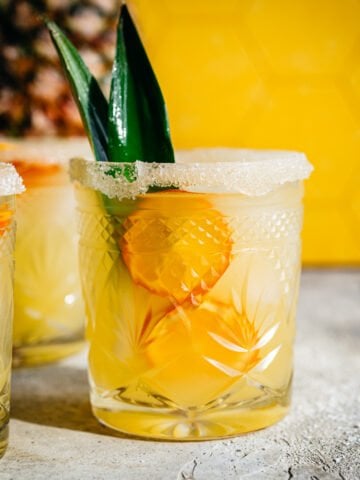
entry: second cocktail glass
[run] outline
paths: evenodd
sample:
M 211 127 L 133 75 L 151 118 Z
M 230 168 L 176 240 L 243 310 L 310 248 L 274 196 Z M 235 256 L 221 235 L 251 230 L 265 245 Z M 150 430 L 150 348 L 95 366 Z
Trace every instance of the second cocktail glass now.
M 97 418 L 108 426 L 134 435 L 174 440 L 206 439 L 230 436 L 268 426 L 283 417 L 289 409 L 292 373 L 292 350 L 300 270 L 300 234 L 302 223 L 302 180 L 310 174 L 311 167 L 303 154 L 284 152 L 262 152 L 225 149 L 179 153 L 176 164 L 131 164 L 95 162 L 73 159 L 70 173 L 75 182 L 80 222 L 80 264 L 90 343 L 89 364 L 92 408 Z
M 18 223 L 16 252 L 16 267 L 14 287 L 15 295 L 13 362 L 14 366 L 38 364 L 59 359 L 75 352 L 83 346 L 84 315 L 78 273 L 77 244 L 74 209 L 74 196 L 68 177 L 68 160 L 70 153 L 86 154 L 89 150 L 86 139 L 57 140 L 51 139 L 34 139 L 17 141 L 9 140 L 0 153 L 0 159 L 12 163 L 24 180 L 27 190 L 18 200 Z

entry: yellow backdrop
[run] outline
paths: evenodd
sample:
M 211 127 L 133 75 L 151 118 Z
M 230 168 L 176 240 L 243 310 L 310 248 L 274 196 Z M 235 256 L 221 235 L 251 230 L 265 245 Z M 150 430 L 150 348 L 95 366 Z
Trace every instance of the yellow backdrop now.
M 218 145 L 240 147 L 294 149 L 306 152 L 316 170 L 306 186 L 303 260 L 309 264 L 360 264 L 360 2 L 352 0 L 133 0 L 129 2 L 168 104 L 173 140 L 177 148 Z

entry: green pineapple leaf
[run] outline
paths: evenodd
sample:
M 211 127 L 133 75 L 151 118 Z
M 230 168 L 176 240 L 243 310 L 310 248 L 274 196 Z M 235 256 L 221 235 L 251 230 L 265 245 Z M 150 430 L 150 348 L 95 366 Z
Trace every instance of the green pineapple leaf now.
M 63 69 L 70 84 L 73 96 L 78 106 L 87 135 L 97 161 L 108 161 L 108 144 L 107 125 L 108 103 L 101 90 L 96 80 L 92 75 L 83 61 L 75 47 L 68 39 L 59 27 L 53 21 L 45 20 L 47 26 L 63 67 Z
M 171 142 L 166 107 L 159 85 L 143 46 L 126 6 L 123 4 L 118 26 L 116 54 L 112 72 L 112 78 L 110 95 L 108 127 L 109 141 L 109 156 L 112 161 L 134 162 L 138 160 L 161 163 L 171 163 L 175 162 L 173 148 Z

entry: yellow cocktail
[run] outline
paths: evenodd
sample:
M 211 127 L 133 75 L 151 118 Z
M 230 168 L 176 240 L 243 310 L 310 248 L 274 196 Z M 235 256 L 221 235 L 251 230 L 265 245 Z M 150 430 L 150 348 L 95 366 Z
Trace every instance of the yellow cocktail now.
M 292 373 L 292 348 L 300 266 L 300 233 L 302 222 L 302 181 L 312 169 L 302 154 L 217 149 L 179 153 L 176 164 L 131 164 L 91 162 L 79 159 L 72 160 L 71 173 L 75 180 L 80 222 L 80 263 L 90 342 L 89 367 L 93 412 L 102 423 L 127 433 L 154 438 L 191 440 L 229 436 L 265 427 L 282 418 L 288 410 Z M 153 193 L 145 193 L 150 185 Z
M 7 445 L 10 399 L 10 385 L 12 333 L 13 305 L 13 274 L 14 260 L 13 253 L 15 234 L 15 224 L 14 220 L 15 202 L 15 194 L 20 193 L 23 189 L 21 181 L 13 167 L 6 165 L 0 163 L 0 458 L 4 453 Z
M 56 360 L 77 351 L 83 345 L 83 325 L 84 317 L 77 266 L 77 237 L 76 233 L 73 192 L 67 176 L 67 159 L 70 152 L 87 153 L 87 140 L 34 140 L 11 142 L 0 154 L 0 158 L 13 164 L 24 180 L 27 190 L 18 200 L 18 225 L 16 251 L 16 267 L 14 288 L 15 294 L 14 333 L 14 365 L 35 364 Z

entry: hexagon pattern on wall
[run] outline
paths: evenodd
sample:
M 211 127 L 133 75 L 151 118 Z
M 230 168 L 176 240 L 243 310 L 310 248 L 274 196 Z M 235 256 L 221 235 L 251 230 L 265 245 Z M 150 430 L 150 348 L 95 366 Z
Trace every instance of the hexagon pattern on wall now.
M 315 172 L 306 185 L 303 261 L 314 264 L 360 264 L 360 0 L 354 0 L 207 0 L 131 0 L 130 4 L 167 100 L 174 143 L 178 148 L 221 145 L 239 147 L 295 149 L 305 151 L 315 167 Z

